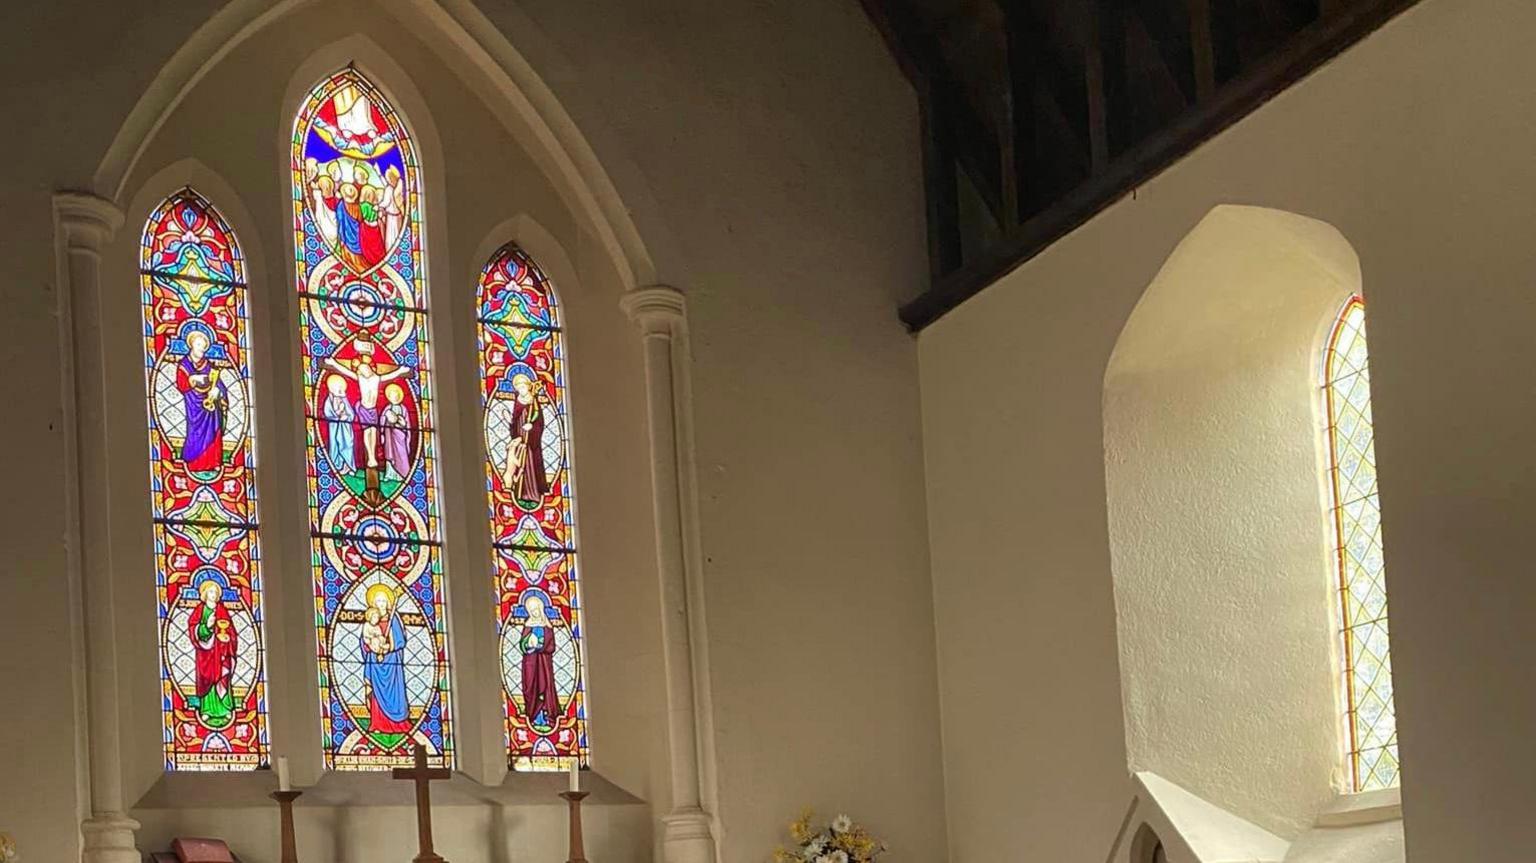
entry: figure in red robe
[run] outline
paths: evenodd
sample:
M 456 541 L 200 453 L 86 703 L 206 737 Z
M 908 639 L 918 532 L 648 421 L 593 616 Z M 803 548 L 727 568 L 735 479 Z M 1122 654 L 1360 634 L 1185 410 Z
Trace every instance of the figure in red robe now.
M 238 643 L 238 637 L 228 610 L 223 603 L 223 585 L 210 578 L 198 587 L 200 601 L 189 618 L 188 627 L 195 653 L 196 695 L 188 699 L 189 705 L 195 709 L 202 724 L 215 730 L 227 727 L 234 721 L 235 699 L 232 682 Z
M 519 643 L 521 655 L 521 693 L 523 700 L 523 715 L 536 730 L 547 732 L 553 729 L 562 712 L 555 683 L 554 663 L 555 643 L 555 627 L 547 616 L 543 599 L 538 594 L 529 594 L 524 601 L 527 616 Z

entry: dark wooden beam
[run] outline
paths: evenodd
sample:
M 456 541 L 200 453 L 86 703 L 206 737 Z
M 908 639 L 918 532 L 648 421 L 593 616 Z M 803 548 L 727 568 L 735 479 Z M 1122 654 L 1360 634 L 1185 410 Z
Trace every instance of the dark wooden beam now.
M 950 140 L 953 126 L 947 122 L 942 101 L 929 98 L 921 102 L 922 151 L 929 252 L 930 273 L 935 283 L 946 274 L 956 271 L 963 265 L 963 250 L 960 226 L 958 178 Z
M 1211 0 L 1186 0 L 1190 31 L 1190 42 L 1193 62 L 1197 101 L 1203 102 L 1211 99 L 1216 87 L 1215 62 L 1211 18 Z
M 1105 43 L 1102 24 L 1103 11 L 1102 4 L 1095 0 L 1088 4 L 1086 11 L 1087 33 L 1085 52 L 1085 94 L 1087 101 L 1090 153 L 1091 175 L 1101 175 L 1108 167 L 1110 151 L 1107 108 L 1108 94 L 1105 75 Z
M 1033 23 L 1023 0 L 998 0 L 1004 19 L 1004 35 L 1009 79 L 1007 89 L 1010 122 L 1008 132 L 1010 148 L 1005 155 L 1012 163 L 1015 186 L 1012 194 L 1016 207 L 1009 224 L 1015 228 L 1026 215 L 1037 211 L 1045 204 L 1045 189 L 1042 182 L 1038 146 L 1035 92 L 1042 59 L 1034 47 Z
M 951 257 L 951 248 L 959 250 L 951 235 L 958 236 L 958 215 L 953 227 L 933 219 L 947 217 L 950 200 L 957 200 L 954 174 L 957 164 L 967 172 L 975 189 L 996 218 L 1002 222 L 1003 199 L 998 137 L 990 126 L 969 106 L 948 75 L 934 34 L 905 6 L 882 0 L 860 0 L 864 11 L 916 91 L 922 116 L 925 183 L 929 188 L 930 248 L 943 254 L 933 261 L 954 261 L 944 272 L 958 265 L 959 257 Z
M 909 47 L 891 14 L 882 0 L 859 0 L 867 17 L 885 42 L 888 50 L 905 76 L 914 87 L 921 91 L 926 88 L 929 70 L 913 56 Z
M 1199 104 L 1111 162 L 1110 167 L 1062 197 L 1046 211 L 1028 221 L 998 249 L 937 281 L 931 290 L 901 308 L 900 317 L 913 331 L 922 329 L 1013 270 L 1214 135 L 1234 123 L 1407 8 L 1419 0 L 1363 0 L 1358 4 L 1308 25 L 1277 50 L 1218 89 L 1212 99 Z

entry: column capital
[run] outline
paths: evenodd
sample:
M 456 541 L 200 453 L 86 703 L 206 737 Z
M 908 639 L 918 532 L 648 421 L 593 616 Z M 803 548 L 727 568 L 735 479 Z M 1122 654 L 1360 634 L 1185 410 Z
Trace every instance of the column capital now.
M 686 322 L 687 312 L 684 293 L 675 288 L 663 284 L 629 289 L 620 298 L 621 308 L 629 318 L 639 326 L 644 334 L 669 335 Z
M 98 253 L 111 240 L 124 221 L 124 215 L 116 205 L 105 199 L 89 193 L 63 191 L 54 193 L 53 206 L 56 222 L 63 236 L 66 250 Z

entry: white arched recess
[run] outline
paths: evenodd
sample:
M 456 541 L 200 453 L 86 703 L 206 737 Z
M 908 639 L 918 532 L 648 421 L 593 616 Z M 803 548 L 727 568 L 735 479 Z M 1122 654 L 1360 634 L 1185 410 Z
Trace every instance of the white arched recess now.
M 1108 514 L 1128 759 L 1133 772 L 1150 771 L 1290 841 L 1310 827 L 1344 788 L 1336 578 L 1331 563 L 1319 364 L 1322 345 L 1343 301 L 1362 288 L 1358 259 L 1347 241 L 1330 225 L 1288 212 L 1225 204 L 1212 210 L 1177 247 L 1143 295 L 1120 335 L 1105 375 L 1103 412 Z
M 69 343 L 65 377 L 70 466 L 72 576 L 80 586 L 79 633 L 88 665 L 80 706 L 88 715 L 89 764 L 82 767 L 84 856 L 89 861 L 137 861 L 133 821 L 125 814 L 159 778 L 158 710 L 144 447 L 141 358 L 137 322 L 136 240 L 144 218 L 165 195 L 189 183 L 205 193 L 230 221 L 250 260 L 253 347 L 268 618 L 266 624 L 274 754 L 289 756 L 300 784 L 321 780 L 303 472 L 286 138 L 300 99 L 321 76 L 352 61 L 396 101 L 420 144 L 443 452 L 444 513 L 461 771 L 484 785 L 500 784 L 505 774 L 476 410 L 446 410 L 455 403 L 476 405 L 473 305 L 465 305 L 488 250 L 512 239 L 525 246 L 552 276 L 565 304 L 572 345 L 572 394 L 582 486 L 583 537 L 616 537 L 589 545 L 584 554 L 592 654 L 623 652 L 611 668 L 592 668 L 594 767 L 614 764 L 630 789 L 649 799 L 661 825 L 657 845 L 668 862 L 705 863 L 718 858 L 713 759 L 693 469 L 686 308 L 681 291 L 650 283 L 656 269 L 625 206 L 579 131 L 526 60 L 469 2 L 268 3 L 239 0 L 215 15 L 176 53 L 134 108 L 96 171 L 96 193 L 59 193 L 54 201 L 62 312 Z M 479 99 L 541 178 L 528 203 L 509 193 L 499 222 L 462 216 L 448 190 L 440 128 L 406 70 L 369 35 L 345 32 L 347 20 L 396 40 L 417 40 L 437 68 Z M 256 124 L 272 132 L 255 150 L 262 164 L 210 169 L 178 114 L 241 48 L 302 15 L 320 20 L 277 105 Z M 623 608 L 646 598 L 659 613 L 623 637 L 606 636 L 598 591 L 612 587 Z M 604 698 L 605 680 L 629 694 L 643 690 L 619 670 L 666 682 L 653 709 Z M 627 430 L 651 445 L 603 439 L 601 429 Z M 220 162 L 252 160 L 234 140 Z M 654 559 L 658 581 L 640 580 L 645 557 Z M 622 727 L 632 746 L 603 749 Z M 270 776 L 213 778 L 270 784 Z M 612 724 L 604 726 L 604 704 L 614 706 Z M 219 126 L 218 114 L 202 113 L 201 122 Z

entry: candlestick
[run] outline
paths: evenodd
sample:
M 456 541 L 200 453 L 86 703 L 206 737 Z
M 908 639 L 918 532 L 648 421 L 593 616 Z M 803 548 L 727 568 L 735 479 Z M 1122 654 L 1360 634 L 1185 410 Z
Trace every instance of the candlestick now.
M 580 764 L 579 759 L 572 759 L 570 763 L 569 774 L 569 793 L 577 793 L 581 791 L 580 782 Z
M 269 796 L 279 803 L 280 811 L 280 817 L 281 863 L 298 863 L 292 811 L 293 801 L 304 793 L 299 791 L 281 790 L 273 793 Z
M 569 845 L 570 849 L 568 863 L 588 863 L 584 855 L 584 843 L 581 816 L 581 801 L 588 796 L 588 792 L 574 791 L 568 791 L 558 795 L 568 802 L 569 814 Z
M 288 759 L 286 756 L 279 756 L 277 760 L 277 771 L 280 791 L 287 792 L 292 790 Z

